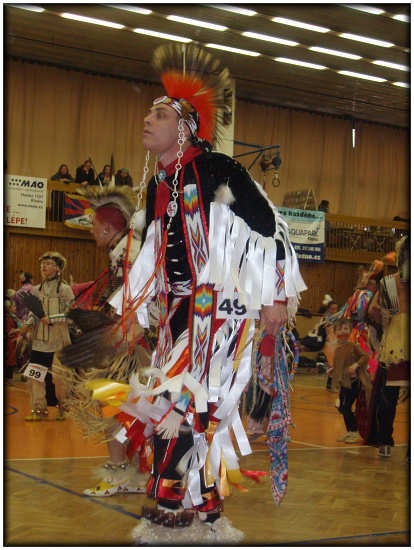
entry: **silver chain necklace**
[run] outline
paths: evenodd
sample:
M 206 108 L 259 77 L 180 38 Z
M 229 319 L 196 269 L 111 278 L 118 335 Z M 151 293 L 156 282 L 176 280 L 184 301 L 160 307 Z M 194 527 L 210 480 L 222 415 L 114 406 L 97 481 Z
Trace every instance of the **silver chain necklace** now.
M 172 191 L 172 200 L 168 203 L 167 208 L 167 213 L 169 217 L 166 229 L 169 230 L 172 222 L 172 218 L 177 214 L 178 208 L 177 199 L 179 195 L 178 186 L 178 178 L 180 171 L 182 167 L 181 160 L 183 156 L 183 152 L 182 148 L 185 142 L 184 125 L 184 120 L 180 117 L 178 124 L 178 138 L 177 142 L 179 146 L 179 149 L 177 153 L 177 161 L 175 167 L 175 173 L 174 178 L 172 183 L 173 189 L 168 186 Z
M 184 123 L 184 119 L 180 118 L 178 122 L 178 138 L 177 142 L 179 147 L 177 154 L 177 161 L 175 167 L 175 175 L 172 183 L 173 187 L 171 188 L 165 180 L 167 186 L 172 192 L 172 198 L 167 206 L 167 213 L 169 217 L 169 220 L 167 224 L 167 229 L 169 229 L 172 223 L 172 219 L 176 214 L 178 210 L 177 199 L 179 195 L 178 186 L 178 176 L 182 167 L 181 160 L 183 156 L 183 152 L 182 148 L 185 142 Z M 148 166 L 149 164 L 150 151 L 147 150 L 145 162 L 142 179 L 139 186 L 137 196 L 137 204 L 135 212 L 139 211 L 141 205 L 144 187 L 145 187 L 147 174 L 149 170 Z M 154 176 L 157 187 L 160 182 L 157 175 L 157 159 L 155 162 Z M 131 225 L 132 229 L 134 224 L 132 221 Z

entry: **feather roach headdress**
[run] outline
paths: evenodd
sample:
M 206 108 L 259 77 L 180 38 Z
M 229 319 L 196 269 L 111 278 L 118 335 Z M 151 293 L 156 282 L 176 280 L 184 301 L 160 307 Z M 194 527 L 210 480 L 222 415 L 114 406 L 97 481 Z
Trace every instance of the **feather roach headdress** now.
M 153 66 L 160 75 L 162 83 L 167 93 L 164 97 L 155 100 L 153 104 L 164 103 L 175 109 L 185 121 L 190 129 L 193 142 L 206 141 L 212 144 L 215 139 L 220 139 L 223 125 L 223 113 L 231 113 L 231 83 L 228 69 L 222 66 L 221 62 L 206 50 L 194 44 L 186 45 L 175 44 L 171 43 L 157 48 L 153 56 Z
M 122 186 L 117 186 L 114 184 L 110 183 L 103 186 L 88 186 L 77 191 L 87 198 L 90 202 L 91 207 L 98 216 L 101 211 L 103 218 L 105 215 L 105 220 L 117 227 L 120 230 L 129 228 L 132 216 L 133 216 L 136 206 L 137 197 L 132 188 L 128 185 Z

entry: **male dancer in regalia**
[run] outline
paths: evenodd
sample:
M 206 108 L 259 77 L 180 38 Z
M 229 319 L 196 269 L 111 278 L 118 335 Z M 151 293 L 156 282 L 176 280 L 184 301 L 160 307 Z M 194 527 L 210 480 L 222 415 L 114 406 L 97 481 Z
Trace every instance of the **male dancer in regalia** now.
M 209 53 L 195 45 L 185 47 L 170 45 L 157 49 L 153 61 L 168 95 L 156 99 L 144 121 L 144 147 L 157 156 L 156 170 L 147 188 L 146 220 L 141 251 L 129 274 L 128 282 L 110 302 L 121 315 L 125 299 L 131 296 L 128 318 L 134 313 L 144 327 L 147 321 L 146 301 L 157 294 L 160 307 L 160 326 L 147 389 L 141 385 L 142 395 L 156 397 L 154 402 L 164 413 L 153 420 L 154 461 L 147 492 L 156 502 L 156 509 L 146 508 L 134 535 L 139 542 L 237 542 L 244 536 L 221 514 L 223 497 L 228 491 L 227 481 L 238 483 L 240 472 L 231 436 L 232 432 L 242 455 L 251 451 L 238 411 L 239 399 L 250 377 L 254 319 L 260 317 L 268 333 L 274 336 L 295 311 L 299 295 L 306 287 L 299 272 L 297 259 L 289 239 L 287 226 L 260 186 L 253 181 L 243 166 L 225 155 L 212 152 L 211 147 L 220 129 L 221 114 L 229 108 L 227 91 L 229 87 L 228 71 Z
M 146 476 L 139 472 L 136 465 L 130 462 L 135 459 L 133 452 L 129 458 L 127 446 L 124 441 L 117 439 L 118 425 L 110 418 L 105 418 L 96 403 L 90 401 L 90 393 L 84 385 L 104 377 L 119 382 L 128 382 L 129 376 L 140 368 L 147 355 L 142 345 L 146 345 L 141 339 L 143 332 L 140 328 L 136 333 L 137 344 L 134 353 L 131 354 L 122 349 L 119 354 L 107 356 L 107 347 L 100 352 L 100 361 L 86 368 L 83 360 L 79 361 L 79 375 L 72 369 L 60 369 L 61 376 L 66 379 L 71 387 L 71 393 L 67 401 L 70 416 L 80 425 L 84 433 L 89 436 L 99 436 L 107 442 L 109 459 L 98 471 L 99 481 L 83 492 L 89 496 L 104 497 L 120 494 L 145 492 Z M 129 186 L 117 186 L 110 184 L 103 186 L 90 186 L 80 191 L 89 201 L 94 213 L 91 231 L 99 248 L 108 253 L 108 268 L 95 282 L 87 286 L 75 299 L 75 307 L 85 301 L 92 302 L 94 309 L 104 311 L 109 320 L 114 317 L 114 313 L 108 302 L 112 295 L 122 284 L 127 273 L 138 254 L 141 242 L 139 231 L 143 227 L 130 227 L 137 201 L 136 195 Z M 64 349 L 63 364 L 73 366 L 80 346 L 75 340 L 73 345 Z M 88 337 L 87 332 L 81 341 Z

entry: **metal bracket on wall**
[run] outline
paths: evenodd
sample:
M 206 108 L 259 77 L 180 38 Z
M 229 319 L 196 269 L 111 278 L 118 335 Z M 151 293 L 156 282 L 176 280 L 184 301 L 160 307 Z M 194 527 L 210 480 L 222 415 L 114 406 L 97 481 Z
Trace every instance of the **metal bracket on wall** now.
M 255 158 L 248 168 L 248 172 L 252 168 L 259 158 L 262 155 L 260 166 L 263 173 L 263 188 L 265 188 L 265 174 L 270 169 L 274 169 L 274 174 L 272 182 L 274 187 L 278 187 L 280 184 L 278 170 L 281 164 L 280 151 L 280 145 L 276 145 L 264 146 L 255 144 L 251 144 L 235 140 L 234 139 L 234 144 L 252 148 L 254 150 L 232 156 L 234 158 L 238 158 L 254 154 L 256 154 Z M 268 158 L 264 153 L 271 150 L 276 150 L 275 156 Z

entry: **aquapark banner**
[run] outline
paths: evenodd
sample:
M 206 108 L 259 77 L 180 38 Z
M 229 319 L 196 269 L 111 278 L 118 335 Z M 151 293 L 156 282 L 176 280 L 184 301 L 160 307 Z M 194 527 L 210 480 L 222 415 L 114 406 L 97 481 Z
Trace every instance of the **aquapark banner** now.
M 5 204 L 4 219 L 5 225 L 19 227 L 42 228 L 46 227 L 47 180 L 47 178 L 13 175 L 5 174 Z
M 65 193 L 64 212 L 64 224 L 69 227 L 74 229 L 89 230 L 92 228 L 93 209 L 91 209 L 89 201 L 81 196 L 81 195 Z
M 325 213 L 320 211 L 293 209 L 292 208 L 278 207 L 278 211 L 288 222 L 290 238 L 293 246 L 300 261 L 323 263 L 324 262 L 325 252 Z

